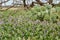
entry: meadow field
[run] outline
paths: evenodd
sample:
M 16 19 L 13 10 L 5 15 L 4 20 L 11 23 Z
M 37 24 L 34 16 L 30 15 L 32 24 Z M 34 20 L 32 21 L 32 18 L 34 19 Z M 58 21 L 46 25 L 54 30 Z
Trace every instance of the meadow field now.
M 53 7 L 50 5 L 41 6 L 37 5 L 38 6 L 35 6 L 32 8 L 28 10 L 29 9 L 25 10 L 21 9 L 16 10 L 12 10 L 0 11 L 0 40 L 60 40 L 60 7 Z

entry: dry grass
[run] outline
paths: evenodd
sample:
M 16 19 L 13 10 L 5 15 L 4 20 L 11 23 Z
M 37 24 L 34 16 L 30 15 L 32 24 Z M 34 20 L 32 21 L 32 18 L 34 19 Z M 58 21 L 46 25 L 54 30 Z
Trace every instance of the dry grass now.
M 9 7 L 4 7 L 0 8 L 0 11 L 7 10 L 16 10 L 20 9 L 20 10 L 24 9 L 23 5 L 19 6 L 15 6 Z

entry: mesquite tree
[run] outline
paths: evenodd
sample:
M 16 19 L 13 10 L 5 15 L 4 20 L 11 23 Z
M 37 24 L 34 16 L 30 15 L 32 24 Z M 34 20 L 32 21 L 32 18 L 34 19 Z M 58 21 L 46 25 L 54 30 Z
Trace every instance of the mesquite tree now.
M 39 3 L 37 4 L 43 5 L 45 3 L 41 2 L 41 0 L 35 0 Z M 53 0 L 46 0 L 47 2 L 46 3 L 52 4 Z
M 0 1 L 0 6 L 1 8 L 2 4 L 8 2 L 10 0 L 3 0 L 5 1 L 1 0 Z
M 30 6 L 31 7 L 35 6 L 34 5 L 34 3 L 36 3 L 42 6 L 42 5 L 46 4 L 40 1 L 42 0 L 34 0 L 37 2 L 32 2 Z M 47 2 L 45 3 L 48 3 L 52 5 L 54 4 L 52 4 L 53 0 L 46 0 Z M 23 0 L 24 6 L 24 7 L 28 7 L 27 6 L 25 1 L 27 0 Z
M 45 4 L 45 3 L 41 2 L 41 0 L 36 0 L 37 4 L 41 5 L 41 6 Z M 52 5 L 53 6 L 55 5 L 51 3 L 54 1 L 52 0 L 46 0 L 47 2 L 46 3 L 48 3 Z M 35 2 L 32 2 L 31 6 L 33 7 Z

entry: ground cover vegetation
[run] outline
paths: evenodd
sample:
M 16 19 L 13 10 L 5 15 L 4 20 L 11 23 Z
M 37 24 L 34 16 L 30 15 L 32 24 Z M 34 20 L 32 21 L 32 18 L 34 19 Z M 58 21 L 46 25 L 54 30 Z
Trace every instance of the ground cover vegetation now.
M 9 10 L 1 12 L 0 10 L 0 40 L 60 40 L 60 7 L 53 7 L 50 5 L 41 6 L 37 5 L 38 6 L 35 6 L 29 10 L 14 10 L 16 11 L 12 10 Z

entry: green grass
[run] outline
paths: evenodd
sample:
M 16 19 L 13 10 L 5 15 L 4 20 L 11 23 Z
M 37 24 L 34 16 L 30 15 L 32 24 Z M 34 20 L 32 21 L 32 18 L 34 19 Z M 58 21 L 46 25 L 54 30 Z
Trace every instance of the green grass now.
M 60 7 L 53 7 L 52 9 L 51 5 L 46 5 L 48 6 L 35 6 L 29 10 L 25 11 L 27 10 L 15 10 L 17 11 L 9 10 L 1 12 L 0 13 L 0 40 L 60 40 Z

